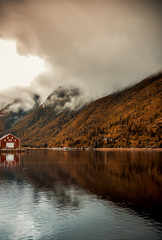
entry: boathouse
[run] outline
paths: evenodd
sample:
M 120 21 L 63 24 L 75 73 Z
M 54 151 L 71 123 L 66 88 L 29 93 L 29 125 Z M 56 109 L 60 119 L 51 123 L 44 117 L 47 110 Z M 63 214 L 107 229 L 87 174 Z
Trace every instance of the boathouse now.
M 15 148 L 19 148 L 20 146 L 20 139 L 14 136 L 14 135 L 10 133 L 0 138 L 0 147 L 3 148 L 12 148 L 10 149 Z

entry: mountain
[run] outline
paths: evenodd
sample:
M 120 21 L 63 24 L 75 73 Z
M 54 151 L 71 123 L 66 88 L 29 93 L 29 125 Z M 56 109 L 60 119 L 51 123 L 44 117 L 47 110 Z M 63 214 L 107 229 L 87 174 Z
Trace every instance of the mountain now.
M 0 107 L 0 135 L 2 135 L 10 130 L 15 124 L 20 122 L 24 117 L 34 110 L 39 107 L 40 103 L 40 97 L 38 94 L 34 94 L 26 91 L 23 93 L 28 93 L 33 96 L 31 96 L 33 103 L 29 105 L 29 103 L 24 100 L 17 97 L 9 103 L 5 104 L 4 105 Z
M 74 120 L 75 118 L 84 107 L 85 106 L 85 102 L 79 89 L 74 87 L 66 88 L 60 87 L 54 91 L 46 100 L 42 105 L 33 111 L 21 121 L 17 124 L 11 128 L 11 132 L 18 136 L 22 141 L 23 145 L 34 146 L 32 147 L 48 146 L 49 140 L 50 138 L 54 138 L 64 127 L 72 119 Z
M 49 97 L 44 104 L 35 110 L 18 123 L 11 128 L 12 133 L 13 133 L 22 139 L 22 144 L 30 146 L 41 146 L 58 147 L 62 146 L 79 147 L 162 147 L 160 128 L 160 124 L 162 121 L 161 102 L 162 90 L 162 72 L 156 75 L 148 77 L 136 85 L 97 100 L 86 106 L 80 105 L 83 108 L 77 107 L 68 107 L 74 105 L 71 103 L 81 102 L 77 99 L 80 94 L 66 96 L 66 90 L 58 93 L 55 92 L 51 95 Z
M 162 72 L 146 79 L 132 87 L 97 100 L 86 107 L 76 118 L 67 125 L 64 128 L 58 135 L 49 141 L 49 146 L 58 146 L 63 143 L 67 146 L 75 146 L 108 147 L 161 147 L 162 145 L 161 141 L 160 124 L 162 121 L 161 102 L 162 104 Z

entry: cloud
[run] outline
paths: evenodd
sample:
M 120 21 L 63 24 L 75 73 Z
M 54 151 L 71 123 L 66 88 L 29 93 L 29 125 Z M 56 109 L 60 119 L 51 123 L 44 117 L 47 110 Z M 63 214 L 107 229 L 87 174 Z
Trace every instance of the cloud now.
M 17 112 L 20 110 L 24 110 L 22 111 L 26 112 L 39 105 L 41 100 L 39 94 L 37 94 L 26 88 L 20 87 L 13 87 L 15 88 L 11 88 L 0 93 L 0 109 L 7 107 L 6 110 L 8 111 Z
M 85 104 L 88 99 L 86 98 L 85 97 L 83 92 L 78 88 L 71 86 L 67 86 L 69 87 L 58 87 L 46 100 L 43 104 L 42 107 L 52 107 L 58 115 L 61 111 L 62 112 L 67 109 L 72 110 L 78 110 L 82 108 Z
M 161 47 L 162 38 L 160 6 L 160 1 L 154 0 L 133 1 L 129 0 L 81 0 L 38 0 L 0 0 L 0 36 L 5 39 L 12 39 L 16 41 L 19 54 L 26 55 L 30 54 L 39 56 L 44 59 L 49 67 L 49 72 L 44 73 L 39 76 L 30 84 L 29 89 L 35 90 L 41 95 L 41 99 L 45 99 L 54 89 L 61 85 L 73 84 L 84 89 L 89 96 L 97 97 L 108 94 L 132 84 L 153 73 L 161 70 L 161 64 L 162 60 Z

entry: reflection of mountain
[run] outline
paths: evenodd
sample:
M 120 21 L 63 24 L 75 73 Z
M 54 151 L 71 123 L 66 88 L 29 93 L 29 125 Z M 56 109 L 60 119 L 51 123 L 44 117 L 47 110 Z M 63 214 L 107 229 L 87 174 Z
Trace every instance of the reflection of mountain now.
M 76 195 L 71 189 L 75 186 L 75 189 L 78 189 L 78 195 L 83 188 L 90 192 L 95 194 L 99 197 L 105 199 L 109 199 L 134 209 L 140 212 L 144 212 L 150 214 L 151 217 L 162 220 L 159 212 L 162 201 L 162 190 L 160 187 L 162 183 L 161 170 L 161 161 L 159 152 L 97 152 L 63 152 L 42 151 L 38 152 L 33 152 L 28 155 L 22 156 L 22 160 L 21 167 L 27 170 L 23 171 L 18 167 L 19 175 L 21 176 L 38 188 L 40 188 L 48 194 L 53 197 L 61 204 L 66 204 L 72 206 L 79 205 L 79 201 Z

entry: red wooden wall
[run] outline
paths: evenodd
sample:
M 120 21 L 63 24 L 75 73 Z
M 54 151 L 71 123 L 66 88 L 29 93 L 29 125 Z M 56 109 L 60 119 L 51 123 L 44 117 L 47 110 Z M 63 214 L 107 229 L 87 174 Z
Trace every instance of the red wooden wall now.
M 20 140 L 13 135 L 11 134 L 6 135 L 3 139 L 3 136 L 0 142 L 0 146 L 3 148 L 6 148 L 6 143 L 14 143 L 14 148 L 16 148 L 20 147 Z

